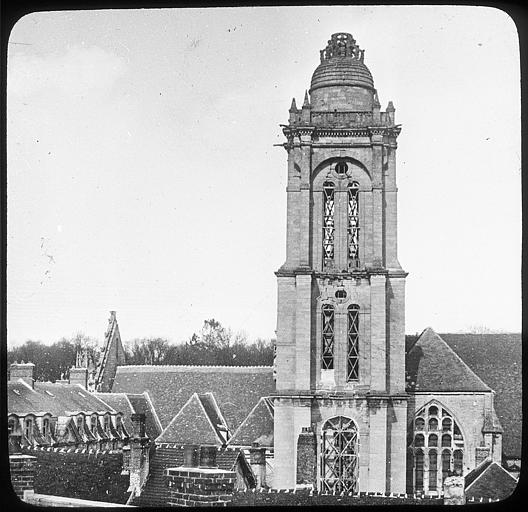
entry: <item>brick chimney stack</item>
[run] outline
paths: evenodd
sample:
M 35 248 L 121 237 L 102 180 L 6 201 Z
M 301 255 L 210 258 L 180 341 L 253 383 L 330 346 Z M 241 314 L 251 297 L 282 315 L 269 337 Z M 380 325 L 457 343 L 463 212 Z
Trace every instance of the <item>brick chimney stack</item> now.
M 16 362 L 10 365 L 10 383 L 21 379 L 33 388 L 34 388 L 34 369 L 35 365 L 32 363 L 24 363 L 23 361 L 20 363 Z

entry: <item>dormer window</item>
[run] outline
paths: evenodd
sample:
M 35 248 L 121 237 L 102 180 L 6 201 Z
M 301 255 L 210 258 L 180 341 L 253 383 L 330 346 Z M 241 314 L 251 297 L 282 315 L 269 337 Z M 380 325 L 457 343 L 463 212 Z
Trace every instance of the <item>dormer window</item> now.
M 79 434 L 82 434 L 84 429 L 84 418 L 82 415 L 78 415 L 76 420 L 77 428 Z
M 43 418 L 42 423 L 42 433 L 44 437 L 47 437 L 50 433 L 50 419 L 48 418 Z
M 94 435 L 96 433 L 97 429 L 97 424 L 98 418 L 97 414 L 92 414 L 91 419 L 91 431 Z
M 25 437 L 29 440 L 32 439 L 33 435 L 33 419 L 31 418 L 26 418 L 24 422 L 24 433 Z

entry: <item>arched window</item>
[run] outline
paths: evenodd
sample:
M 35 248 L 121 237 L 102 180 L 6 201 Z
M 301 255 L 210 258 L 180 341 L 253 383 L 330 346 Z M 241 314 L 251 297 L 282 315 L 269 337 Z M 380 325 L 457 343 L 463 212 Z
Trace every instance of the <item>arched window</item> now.
M 433 450 L 429 450 L 429 480 L 428 484 L 429 490 L 437 490 L 438 486 L 438 470 L 437 453 Z
M 78 415 L 76 421 L 77 429 L 79 434 L 82 434 L 84 430 L 84 419 L 83 415 Z
M 346 162 L 342 161 L 341 161 L 337 163 L 335 167 L 335 172 L 339 175 L 345 175 L 348 170 L 348 166 Z
M 448 450 L 443 450 L 442 453 L 442 460 L 441 458 L 442 466 L 442 482 L 446 479 L 451 469 L 451 452 Z
M 451 418 L 447 417 L 449 418 L 444 418 L 442 421 L 442 431 L 445 432 L 450 432 L 452 428 L 452 422 Z
M 46 417 L 47 418 L 43 418 L 42 423 L 42 433 L 44 437 L 47 437 L 50 433 L 50 419 Z
M 424 454 L 422 450 L 417 450 L 415 454 L 415 490 L 423 490 L 424 476 Z
M 359 184 L 356 182 L 352 182 L 348 187 L 348 227 L 347 231 L 348 237 L 348 259 L 350 268 L 359 268 L 359 234 L 360 230 L 359 221 Z
M 111 433 L 110 432 L 110 416 L 107 412 L 104 417 L 104 432 L 107 434 Z
M 358 492 L 359 444 L 359 439 L 357 427 L 351 419 L 340 416 L 328 420 L 324 425 L 322 430 L 321 449 L 321 491 L 326 492 Z
M 359 306 L 354 304 L 348 307 L 348 340 L 347 363 L 347 381 L 355 381 L 359 380 Z
M 453 461 L 454 471 L 458 474 L 462 475 L 463 471 L 463 454 L 462 450 L 455 450 L 453 456 Z
M 448 434 L 443 434 L 442 437 L 442 447 L 451 447 L 452 441 L 452 439 L 450 435 Z
M 8 420 L 8 433 L 10 434 L 14 432 L 15 432 L 17 425 L 17 419 L 14 417 L 10 417 Z
M 442 407 L 433 404 L 419 409 L 414 419 L 414 431 L 410 439 L 409 449 L 410 455 L 408 459 L 412 461 L 413 467 L 408 469 L 408 489 L 416 491 L 420 490 L 427 494 L 431 492 L 436 493 L 442 488 L 443 482 L 449 472 L 455 469 L 463 470 L 464 444 L 460 429 L 452 415 Z
M 97 414 L 92 414 L 91 417 L 90 423 L 90 427 L 92 434 L 95 434 L 97 431 L 97 426 L 98 418 Z
M 334 368 L 334 307 L 329 304 L 324 304 L 322 307 L 322 369 L 325 370 Z
M 24 434 L 27 440 L 31 440 L 33 436 L 33 419 L 31 418 L 26 418 L 24 422 Z
M 325 266 L 332 266 L 334 259 L 334 237 L 335 233 L 334 216 L 334 184 L 331 182 L 325 182 L 323 185 L 323 261 Z

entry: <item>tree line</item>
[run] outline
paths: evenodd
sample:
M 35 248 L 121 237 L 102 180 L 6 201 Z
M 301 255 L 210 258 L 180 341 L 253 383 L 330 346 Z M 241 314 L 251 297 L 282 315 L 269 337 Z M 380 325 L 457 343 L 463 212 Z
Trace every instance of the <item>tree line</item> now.
M 172 343 L 167 339 L 158 337 L 136 338 L 123 343 L 125 354 L 125 365 L 186 365 L 271 366 L 273 362 L 273 346 L 271 340 L 258 339 L 250 341 L 244 333 L 235 333 L 230 329 L 223 327 L 216 319 L 205 320 L 201 330 L 184 342 Z M 96 340 L 80 333 L 68 338 L 63 338 L 49 346 L 39 341 L 27 340 L 24 344 L 9 349 L 7 355 L 8 366 L 14 362 L 30 362 L 35 364 L 35 380 L 40 381 L 55 381 L 62 378 L 67 378 L 70 368 L 76 365 L 78 351 L 83 350 L 90 354 L 90 360 L 96 364 L 103 347 Z

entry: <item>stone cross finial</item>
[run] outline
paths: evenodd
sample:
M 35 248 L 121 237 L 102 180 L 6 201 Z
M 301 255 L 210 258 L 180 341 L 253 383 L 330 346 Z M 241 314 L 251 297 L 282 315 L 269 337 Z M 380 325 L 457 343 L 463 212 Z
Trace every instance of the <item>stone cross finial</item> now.
M 321 62 L 338 57 L 346 57 L 353 58 L 362 62 L 364 58 L 364 50 L 360 50 L 355 40 L 351 34 L 347 33 L 334 33 L 331 37 L 325 49 L 320 51 Z

